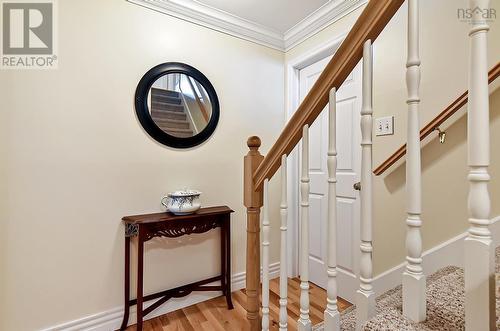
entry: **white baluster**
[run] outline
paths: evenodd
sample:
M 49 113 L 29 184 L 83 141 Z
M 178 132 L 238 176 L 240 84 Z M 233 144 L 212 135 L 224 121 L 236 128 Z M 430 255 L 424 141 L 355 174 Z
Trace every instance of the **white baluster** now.
M 329 141 L 327 158 L 328 176 L 328 239 L 327 243 L 328 247 L 328 259 L 327 274 L 328 278 L 327 287 L 327 305 L 324 314 L 325 330 L 330 331 L 335 331 L 340 330 L 340 318 L 337 303 L 337 269 L 336 271 L 337 261 L 336 257 L 337 233 L 336 182 L 337 157 L 336 144 L 336 89 L 334 88 L 330 91 L 329 102 Z
M 269 234 L 270 230 L 269 219 L 269 205 L 268 182 L 268 178 L 264 182 L 264 188 L 263 195 L 264 193 L 263 211 L 262 234 L 263 234 L 262 247 L 262 262 L 263 266 L 262 283 L 262 331 L 269 331 L 269 264 Z
M 281 165 L 281 194 L 282 198 L 280 206 L 281 224 L 280 230 L 281 230 L 280 266 L 280 298 L 279 302 L 280 306 L 279 321 L 279 331 L 287 331 L 287 284 L 288 280 L 287 269 L 287 222 L 288 214 L 287 207 L 287 156 L 283 154 Z
M 357 292 L 356 297 L 357 329 L 364 323 L 375 315 L 375 294 L 372 283 L 373 273 L 372 250 L 373 252 L 372 241 L 373 194 L 372 183 L 373 179 L 372 166 L 372 133 L 373 121 L 372 117 L 373 111 L 372 100 L 373 62 L 372 45 L 370 40 L 365 42 L 363 52 L 363 91 L 361 117 L 361 128 L 362 138 L 361 145 L 362 151 L 360 200 L 361 206 L 361 240 L 360 249 L 361 253 L 360 262 L 360 288 Z
M 422 261 L 421 214 L 421 157 L 419 111 L 420 100 L 419 96 L 420 74 L 419 41 L 419 0 L 409 0 L 408 11 L 408 47 L 407 74 L 406 78 L 408 94 L 407 157 L 406 164 L 407 228 L 406 246 L 407 250 L 407 265 L 403 275 L 403 314 L 412 320 L 418 322 L 425 320 L 426 316 L 426 279 L 423 273 Z
M 302 170 L 300 190 L 301 190 L 301 243 L 300 266 L 300 286 L 301 290 L 300 297 L 300 317 L 298 321 L 298 331 L 310 331 L 312 327 L 311 321 L 309 315 L 309 284 L 308 280 L 309 240 L 309 193 L 310 189 L 309 178 L 309 128 L 307 124 L 303 127 L 302 150 Z
M 466 317 L 465 326 L 466 330 L 495 330 L 495 307 L 493 282 L 494 262 L 494 248 L 491 233 L 489 229 L 490 222 L 490 199 L 488 191 L 488 185 L 490 178 L 488 173 L 489 159 L 489 102 L 487 56 L 487 34 L 489 27 L 482 15 L 489 9 L 490 0 L 471 0 L 470 9 L 480 8 L 481 12 L 473 10 L 472 25 L 469 35 L 471 43 L 469 66 L 468 130 L 469 197 L 468 202 L 470 227 L 465 242 L 465 303 Z

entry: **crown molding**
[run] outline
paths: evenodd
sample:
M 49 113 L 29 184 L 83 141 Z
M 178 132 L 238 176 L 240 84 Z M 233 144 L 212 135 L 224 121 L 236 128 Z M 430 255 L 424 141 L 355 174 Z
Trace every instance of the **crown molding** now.
M 175 17 L 199 25 L 221 32 L 246 40 L 253 42 L 272 48 L 283 51 L 284 47 L 283 35 L 278 31 L 273 30 L 261 25 L 204 4 L 190 0 L 126 0 L 132 3 Z
M 289 50 L 325 28 L 329 25 L 339 20 L 343 17 L 347 15 L 368 2 L 368 0 L 331 0 L 319 8 L 304 19 L 288 30 L 284 34 L 285 51 Z
M 128 2 L 148 8 L 186 21 L 224 33 L 262 45 L 285 52 L 366 3 L 369 0 L 331 0 L 293 27 L 284 33 L 268 27 L 207 5 L 194 0 L 127 0 Z

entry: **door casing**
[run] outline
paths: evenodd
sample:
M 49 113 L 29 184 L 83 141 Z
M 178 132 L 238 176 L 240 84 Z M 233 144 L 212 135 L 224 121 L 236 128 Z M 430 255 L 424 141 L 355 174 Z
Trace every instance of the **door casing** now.
M 287 164 L 288 212 L 289 216 L 288 221 L 288 235 L 287 239 L 288 261 L 287 265 L 289 277 L 295 277 L 299 275 L 299 210 L 300 197 L 299 192 L 300 180 L 299 171 L 300 167 L 299 162 L 298 147 L 296 146 L 289 156 Z M 329 56 L 333 55 L 347 35 L 347 31 L 325 42 L 318 47 L 295 58 L 287 62 L 287 79 L 286 118 L 287 121 L 291 118 L 297 109 L 300 103 L 299 84 L 299 74 L 300 70 Z M 359 282 L 356 276 L 359 268 L 356 260 L 354 274 L 339 275 L 344 281 L 346 290 L 343 296 L 346 300 L 354 299 L 355 290 L 359 287 Z

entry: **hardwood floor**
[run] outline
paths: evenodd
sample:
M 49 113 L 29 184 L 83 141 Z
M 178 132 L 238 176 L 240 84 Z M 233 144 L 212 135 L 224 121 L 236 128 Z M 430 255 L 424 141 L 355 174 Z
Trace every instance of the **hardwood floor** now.
M 246 320 L 246 315 L 245 306 L 246 298 L 244 290 L 233 292 L 233 297 L 234 310 L 227 310 L 226 302 L 224 297 L 219 297 L 163 315 L 147 321 L 144 324 L 144 331 L 196 331 L 201 330 L 214 331 L 231 330 L 229 331 L 248 330 L 249 326 Z M 293 331 L 297 330 L 297 320 L 299 316 L 299 305 L 300 282 L 298 278 L 288 279 L 288 330 Z M 312 283 L 310 285 L 310 315 L 313 325 L 317 324 L 323 320 L 323 312 L 326 306 L 326 291 Z M 279 279 L 274 279 L 270 281 L 270 310 L 271 326 L 270 330 L 278 330 L 279 312 Z M 341 311 L 352 305 L 339 297 L 338 306 Z M 130 331 L 135 330 L 135 326 L 132 326 L 126 329 Z

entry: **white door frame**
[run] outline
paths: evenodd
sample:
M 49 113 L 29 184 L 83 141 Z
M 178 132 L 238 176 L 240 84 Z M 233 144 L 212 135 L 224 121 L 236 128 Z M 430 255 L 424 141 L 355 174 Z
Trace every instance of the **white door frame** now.
M 289 217 L 287 229 L 288 237 L 287 254 L 288 252 L 288 275 L 295 278 L 299 273 L 299 234 L 298 230 L 299 224 L 299 160 L 296 147 L 289 156 L 287 164 L 288 212 Z M 298 108 L 300 99 L 299 94 L 299 74 L 300 70 L 329 56 L 333 55 L 337 50 L 349 32 L 344 32 L 313 49 L 287 62 L 287 87 L 286 110 L 286 123 L 289 120 Z

